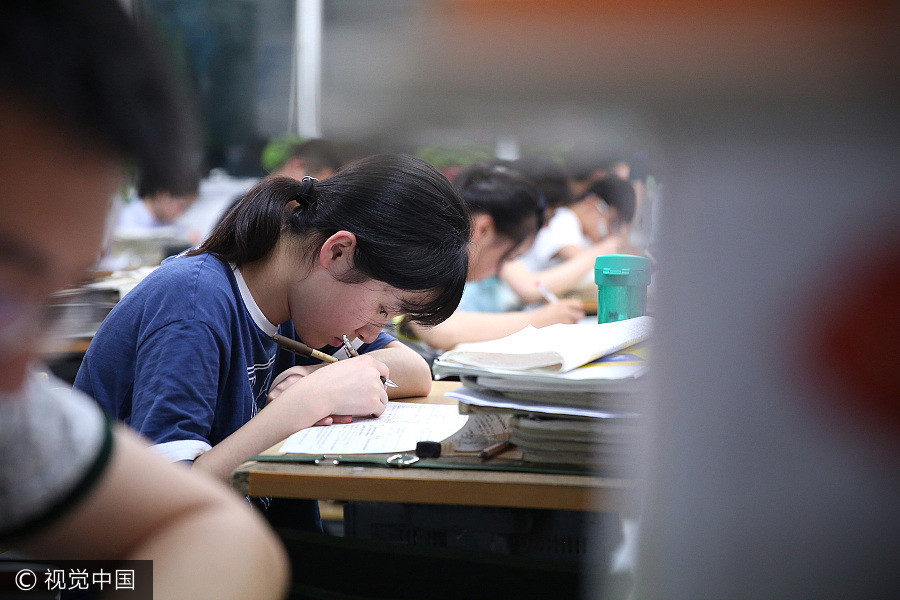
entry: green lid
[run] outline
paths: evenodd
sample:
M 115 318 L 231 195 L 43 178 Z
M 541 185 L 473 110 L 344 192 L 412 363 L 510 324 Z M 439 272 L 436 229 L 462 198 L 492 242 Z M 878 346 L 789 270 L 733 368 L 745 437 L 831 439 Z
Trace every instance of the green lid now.
M 599 286 L 607 285 L 618 286 L 646 286 L 650 284 L 651 268 L 651 261 L 646 257 L 631 255 L 614 254 L 598 256 L 595 262 L 595 283 Z

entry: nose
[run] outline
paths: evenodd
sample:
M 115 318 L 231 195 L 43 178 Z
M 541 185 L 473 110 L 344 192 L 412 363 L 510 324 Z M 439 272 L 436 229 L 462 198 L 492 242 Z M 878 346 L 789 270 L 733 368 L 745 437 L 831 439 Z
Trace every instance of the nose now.
M 370 343 L 374 341 L 383 329 L 383 327 L 371 324 L 368 324 L 354 331 L 354 335 L 365 343 Z

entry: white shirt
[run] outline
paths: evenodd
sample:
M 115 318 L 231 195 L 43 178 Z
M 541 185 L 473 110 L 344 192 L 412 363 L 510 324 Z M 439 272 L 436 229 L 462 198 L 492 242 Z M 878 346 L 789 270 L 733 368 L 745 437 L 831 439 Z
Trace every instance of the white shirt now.
M 562 206 L 556 212 L 552 219 L 538 233 L 534 243 L 530 249 L 521 255 L 519 259 L 533 272 L 544 270 L 561 262 L 553 257 L 564 247 L 574 245 L 581 247 L 586 247 L 590 245 L 582 231 L 579 219 L 573 211 Z

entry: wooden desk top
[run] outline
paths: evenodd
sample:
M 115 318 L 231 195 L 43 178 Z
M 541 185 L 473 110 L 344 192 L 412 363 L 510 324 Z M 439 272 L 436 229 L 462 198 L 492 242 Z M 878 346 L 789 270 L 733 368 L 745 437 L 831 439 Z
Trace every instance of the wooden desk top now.
M 515 472 L 432 469 L 411 469 L 342 465 L 320 465 L 247 461 L 233 472 L 233 487 L 243 495 L 297 498 L 505 507 L 633 512 L 637 496 L 637 482 L 631 479 L 609 478 L 586 475 L 559 475 Z M 434 382 L 431 393 L 425 397 L 407 399 L 408 402 L 455 404 L 456 400 L 444 397 L 444 393 L 458 386 L 459 382 Z M 265 453 L 277 453 L 278 444 Z

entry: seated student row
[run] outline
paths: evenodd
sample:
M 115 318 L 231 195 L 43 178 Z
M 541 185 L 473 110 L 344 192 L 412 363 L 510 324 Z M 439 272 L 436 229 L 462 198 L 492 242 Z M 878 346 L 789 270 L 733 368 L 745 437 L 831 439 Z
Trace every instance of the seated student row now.
M 546 224 L 538 233 L 532 246 L 517 259 L 504 263 L 498 277 L 514 294 L 525 305 L 540 302 L 544 297 L 534 282 L 540 281 L 545 289 L 556 295 L 563 295 L 593 285 L 592 273 L 596 256 L 608 254 L 642 254 L 642 250 L 630 242 L 632 224 L 635 216 L 637 201 L 634 185 L 620 171 L 612 170 L 587 181 L 575 182 L 562 165 L 545 156 L 527 156 L 508 165 L 523 174 L 536 185 L 547 200 L 548 207 Z
M 394 326 L 404 340 L 414 345 L 423 342 L 433 349 L 430 356 L 461 343 L 493 339 L 511 334 L 529 325 L 539 327 L 557 323 L 574 323 L 584 317 L 581 302 L 575 299 L 548 299 L 548 303 L 533 310 L 507 310 L 502 297 L 507 283 L 521 295 L 521 301 L 536 302 L 542 298 L 539 282 L 561 294 L 574 288 L 593 272 L 595 258 L 601 254 L 640 253 L 628 240 L 628 226 L 635 212 L 635 192 L 631 184 L 615 175 L 608 175 L 595 182 L 573 203 L 562 167 L 548 158 L 530 157 L 516 162 L 472 165 L 461 170 L 453 181 L 472 217 L 473 240 L 470 247 L 468 280 L 459 309 L 443 323 L 427 329 L 399 318 Z M 551 218 L 549 225 L 543 223 L 545 216 Z

